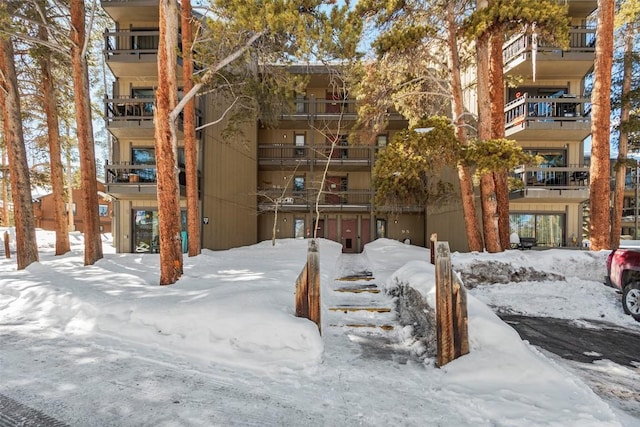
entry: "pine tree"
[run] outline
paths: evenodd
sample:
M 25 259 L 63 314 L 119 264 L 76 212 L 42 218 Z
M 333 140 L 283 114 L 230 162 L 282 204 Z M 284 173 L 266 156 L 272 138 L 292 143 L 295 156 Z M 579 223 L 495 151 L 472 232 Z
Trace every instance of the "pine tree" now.
M 99 227 L 98 198 L 96 175 L 95 146 L 94 142 L 92 121 L 87 58 L 87 44 L 84 0 L 70 0 L 71 26 L 70 32 L 71 46 L 71 53 L 74 88 L 74 99 L 76 110 L 76 121 L 80 159 L 82 197 L 85 211 L 83 220 L 84 226 L 84 265 L 91 265 L 103 257 L 101 237 Z
M 18 269 L 22 269 L 39 260 L 35 230 L 35 223 L 31 193 L 30 179 L 25 147 L 20 104 L 18 90 L 18 82 L 15 68 L 13 43 L 11 39 L 0 35 L 0 104 L 2 108 L 4 136 L 7 143 L 11 186 L 14 210 L 14 218 L 16 233 L 17 263 Z
M 610 249 L 610 211 L 609 207 L 610 193 L 610 112 L 611 75 L 613 55 L 614 0 L 598 0 L 598 20 L 596 34 L 596 49 L 594 71 L 594 84 L 591 99 L 592 104 L 591 125 L 592 140 L 590 174 L 590 246 L 592 250 Z

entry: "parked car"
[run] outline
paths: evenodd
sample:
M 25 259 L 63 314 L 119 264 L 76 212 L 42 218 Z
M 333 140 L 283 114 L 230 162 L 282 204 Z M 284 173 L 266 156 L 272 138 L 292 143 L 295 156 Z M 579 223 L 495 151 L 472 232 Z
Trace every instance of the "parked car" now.
M 625 313 L 631 315 L 636 321 L 640 321 L 640 248 L 634 249 L 617 249 L 612 251 L 608 256 L 606 264 L 607 268 L 607 275 L 605 278 L 605 284 L 612 287 L 616 288 L 622 292 L 622 306 Z

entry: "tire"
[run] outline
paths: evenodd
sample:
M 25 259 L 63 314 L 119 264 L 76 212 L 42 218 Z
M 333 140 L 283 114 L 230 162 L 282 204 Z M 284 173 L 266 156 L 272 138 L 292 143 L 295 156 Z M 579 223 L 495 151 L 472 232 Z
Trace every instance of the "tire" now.
M 622 299 L 622 303 L 625 314 L 630 314 L 635 320 L 640 322 L 640 282 L 634 282 L 627 285 L 624 289 Z

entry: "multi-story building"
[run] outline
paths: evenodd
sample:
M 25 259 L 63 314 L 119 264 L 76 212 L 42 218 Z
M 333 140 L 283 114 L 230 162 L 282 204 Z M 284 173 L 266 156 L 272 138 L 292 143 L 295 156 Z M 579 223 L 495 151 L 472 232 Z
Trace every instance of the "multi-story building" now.
M 595 53 L 595 25 L 589 25 L 589 18 L 598 6 L 596 0 L 578 1 L 565 1 L 570 19 L 569 46 L 567 50 L 544 44 L 534 35 L 523 32 L 508 39 L 503 46 L 503 56 L 505 80 L 505 137 L 516 141 L 527 152 L 541 157 L 543 162 L 534 167 L 522 166 L 512 170 L 509 208 L 511 232 L 516 232 L 522 237 L 535 238 L 538 246 L 579 246 L 584 238 L 584 224 L 588 219 L 589 179 L 589 166 L 585 158 L 585 141 L 591 133 L 590 98 L 586 96 L 586 78 L 593 69 Z M 464 251 L 468 249 L 463 227 L 464 222 L 459 202 L 429 207 L 427 218 L 428 232 L 437 232 L 440 239 L 450 241 L 455 250 Z M 470 117 L 478 109 L 474 84 L 469 84 L 465 96 L 465 106 Z M 476 75 L 472 72 L 463 76 L 468 83 L 475 83 Z M 518 87 L 511 87 L 506 82 L 520 81 Z M 471 136 L 474 129 L 469 125 Z
M 276 128 L 263 127 L 257 119 L 231 140 L 222 137 L 225 123 L 205 128 L 199 133 L 200 197 L 203 248 L 223 249 L 269 239 L 293 237 L 323 237 L 342 243 L 344 252 L 359 252 L 367 242 L 383 236 L 425 246 L 432 231 L 449 241 L 453 250 L 467 250 L 460 203 L 438 206 L 409 206 L 391 211 L 373 204 L 372 170 L 377 150 L 408 124 L 400 115 L 390 113 L 388 130 L 369 145 L 351 145 L 347 136 L 356 118 L 355 101 L 330 81 L 330 73 L 323 66 L 293 66 L 290 72 L 306 74 L 309 82 L 305 92 L 298 94 L 290 111 L 283 113 Z M 522 185 L 510 194 L 511 228 L 524 237 L 534 237 L 540 246 L 569 246 L 582 240 L 584 206 L 589 196 L 589 170 L 584 157 L 584 141 L 590 133 L 590 100 L 585 97 L 585 77 L 593 68 L 595 30 L 587 25 L 587 17 L 597 8 L 596 0 L 568 2 L 572 25 L 569 50 L 541 44 L 528 34 L 517 35 L 504 44 L 505 75 L 521 77 L 518 88 L 506 87 L 506 137 L 517 140 L 524 149 L 545 159 L 538 167 L 521 167 L 512 172 Z M 157 248 L 157 210 L 153 139 L 153 98 L 157 80 L 158 6 L 153 0 L 102 0 L 103 7 L 116 23 L 116 29 L 105 33 L 106 61 L 116 78 L 112 97 L 105 101 L 107 127 L 113 137 L 112 162 L 108 165 L 106 191 L 114 197 L 114 239 L 118 252 L 153 251 Z M 216 117 L 216 108 L 224 103 L 203 95 L 198 106 L 199 121 L 208 122 Z
M 540 246 L 574 246 L 581 243 L 583 236 L 583 219 L 586 204 L 589 198 L 589 167 L 585 161 L 584 142 L 591 132 L 590 98 L 585 97 L 585 78 L 593 69 L 595 50 L 595 25 L 589 25 L 588 18 L 597 7 L 597 1 L 568 1 L 570 21 L 569 50 L 564 50 L 541 43 L 531 34 L 517 35 L 505 43 L 503 50 L 506 77 L 518 76 L 523 80 L 518 87 L 506 87 L 506 137 L 517 141 L 526 151 L 539 156 L 544 160 L 538 166 L 517 168 L 513 174 L 521 183 L 521 188 L 511 191 L 510 206 L 510 216 L 511 228 L 522 236 L 534 237 Z
M 317 236 L 341 242 L 346 252 L 360 251 L 367 242 L 382 236 L 420 244 L 425 243 L 424 212 L 423 207 L 406 207 L 393 213 L 373 207 L 372 170 L 376 150 L 387 142 L 394 132 L 407 126 L 399 114 L 389 114 L 389 130 L 377 138 L 376 145 L 350 146 L 347 135 L 356 118 L 355 100 L 349 98 L 347 91 L 335 89 L 329 78 L 329 69 L 319 66 L 291 67 L 291 73 L 302 73 L 309 76 L 308 88 L 296 98 L 293 110 L 282 115 L 277 129 L 264 128 L 256 121 L 245 126 L 244 132 L 230 139 L 222 136 L 225 123 L 204 128 L 199 134 L 201 227 L 203 248 L 223 249 L 272 239 L 274 231 L 277 238 L 313 236 L 314 222 L 318 219 Z M 153 113 L 154 93 L 157 86 L 158 4 L 145 0 L 102 0 L 102 6 L 115 22 L 115 29 L 104 33 L 106 62 L 116 78 L 111 97 L 105 100 L 105 118 L 112 140 L 111 162 L 106 167 L 106 190 L 114 199 L 114 242 L 118 252 L 155 252 L 158 248 L 158 222 Z M 223 105 L 209 94 L 200 98 L 198 120 L 206 123 L 218 118 L 216 109 Z M 183 135 L 179 133 L 178 166 L 184 168 Z M 182 207 L 186 207 L 184 188 L 181 184 Z M 182 68 L 177 57 L 176 66 L 180 77 Z M 334 139 L 337 143 L 332 153 L 331 148 Z
M 158 219 L 153 114 L 155 90 L 158 84 L 157 59 L 159 36 L 159 6 L 156 0 L 102 0 L 102 7 L 114 21 L 115 28 L 104 33 L 106 62 L 115 77 L 112 93 L 105 101 L 106 126 L 112 137 L 110 162 L 106 168 L 106 192 L 113 197 L 114 221 L 113 227 L 114 243 L 118 252 L 155 252 L 158 247 Z M 200 205 L 202 221 L 202 243 L 205 248 L 221 249 L 255 243 L 257 234 L 256 205 L 257 160 L 256 153 L 256 123 L 249 124 L 241 135 L 224 138 L 220 137 L 223 123 L 206 128 L 198 134 L 200 189 Z M 203 97 L 197 106 L 199 121 L 212 122 L 221 103 L 209 96 Z M 183 134 L 179 130 L 178 167 L 184 168 Z M 186 196 L 182 178 L 180 189 L 184 228 L 186 221 Z M 177 76 L 182 76 L 181 62 L 176 55 Z
M 375 141 L 367 145 L 351 145 L 348 135 L 357 117 L 356 100 L 349 97 L 348 91 L 331 84 L 330 74 L 325 66 L 295 66 L 290 68 L 291 73 L 302 73 L 308 76 L 309 82 L 305 92 L 297 95 L 293 110 L 283 115 L 276 129 L 259 128 L 258 135 L 259 240 L 271 239 L 275 232 L 276 237 L 321 237 L 340 242 L 344 252 L 360 252 L 365 244 L 380 237 L 398 239 L 420 245 L 425 244 L 425 210 L 423 206 L 405 206 L 400 212 L 374 206 L 372 172 L 377 150 L 385 146 L 397 131 L 406 128 L 407 122 L 399 114 L 391 112 L 388 117 L 389 124 L 386 133 L 378 135 Z

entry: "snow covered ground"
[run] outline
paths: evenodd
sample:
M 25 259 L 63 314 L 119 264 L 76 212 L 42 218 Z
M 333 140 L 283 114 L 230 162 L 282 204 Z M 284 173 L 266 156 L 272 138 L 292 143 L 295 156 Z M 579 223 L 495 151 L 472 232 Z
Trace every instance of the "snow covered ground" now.
M 336 314 L 326 313 L 335 281 L 346 266 L 337 243 L 320 240 L 323 295 L 323 336 L 311 322 L 294 316 L 294 283 L 306 259 L 306 240 L 282 240 L 219 252 L 205 251 L 198 257 L 185 259 L 185 275 L 171 287 L 157 287 L 159 255 L 115 254 L 106 240 L 104 260 L 84 268 L 80 235 L 73 234 L 73 252 L 54 258 L 51 232 L 38 232 L 41 261 L 23 271 L 15 271 L 15 259 L 0 259 L 0 393 L 73 426 L 229 426 L 323 426 L 351 425 L 391 426 L 640 426 L 640 422 L 597 397 L 575 373 L 521 340 L 517 333 L 493 314 L 487 304 L 533 315 L 605 320 L 636 329 L 635 321 L 623 314 L 615 291 L 602 285 L 605 253 L 561 250 L 537 251 L 508 251 L 502 254 L 453 254 L 454 268 L 475 284 L 469 295 L 469 328 L 471 353 L 439 369 L 429 357 L 395 357 L 417 349 L 407 327 L 385 332 L 395 344 L 386 353 L 367 350 L 366 333 L 335 323 Z M 429 300 L 434 300 L 434 271 L 427 250 L 383 238 L 366 246 L 365 256 L 348 259 L 368 262 L 378 286 L 387 287 L 402 281 L 416 288 Z M 505 284 L 484 283 L 479 279 L 486 265 L 504 272 Z M 530 268 L 557 276 L 543 275 L 537 281 L 518 281 Z M 639 371 L 624 368 L 629 376 L 639 378 Z

